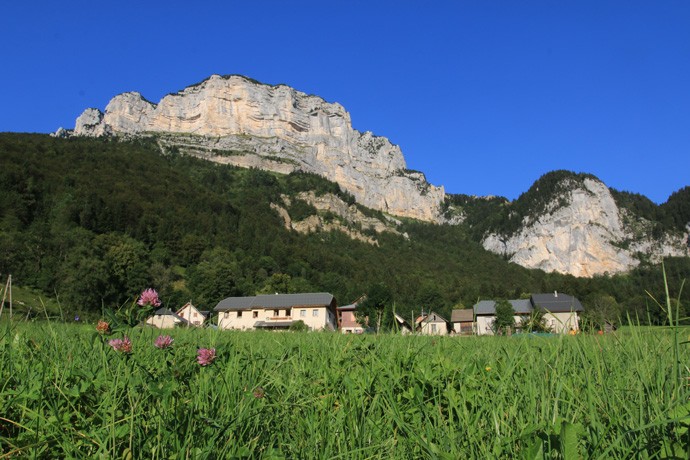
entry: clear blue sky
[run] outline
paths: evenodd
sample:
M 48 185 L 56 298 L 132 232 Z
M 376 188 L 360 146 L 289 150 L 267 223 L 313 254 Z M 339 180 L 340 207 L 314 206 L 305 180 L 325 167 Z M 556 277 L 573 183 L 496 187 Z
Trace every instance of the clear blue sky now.
M 85 107 L 103 108 L 114 95 L 135 89 L 153 102 L 213 74 L 242 74 L 269 84 L 283 83 L 343 105 L 350 113 L 355 128 L 387 137 L 402 148 L 409 168 L 424 171 L 431 183 L 446 186 L 446 192 L 517 197 L 544 173 L 558 168 L 595 174 L 611 187 L 641 193 L 658 203 L 690 182 L 690 2 L 684 1 L 350 1 L 225 1 L 211 2 L 143 1 L 24 1 L 4 2 L 0 10 L 0 131 L 51 132 L 61 126 L 70 128 Z

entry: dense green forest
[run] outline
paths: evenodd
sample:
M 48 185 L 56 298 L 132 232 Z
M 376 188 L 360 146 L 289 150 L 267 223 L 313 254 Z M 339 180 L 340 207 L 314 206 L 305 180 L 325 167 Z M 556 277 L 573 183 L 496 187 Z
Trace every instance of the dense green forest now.
M 280 202 L 280 195 L 294 196 L 301 191 L 314 190 L 317 194 L 336 193 L 350 203 L 353 199 L 335 184 L 317 176 L 301 173 L 285 175 L 221 165 L 177 154 L 162 155 L 154 139 L 125 140 L 76 138 L 58 139 L 44 135 L 0 133 L 0 275 L 12 274 L 15 284 L 31 287 L 58 301 L 67 312 L 98 315 L 103 307 L 117 307 L 132 300 L 144 287 L 156 287 L 166 305 L 174 308 L 189 300 L 208 310 L 224 297 L 269 292 L 327 291 L 334 294 L 339 304 L 350 303 L 374 285 L 385 285 L 391 292 L 395 308 L 406 316 L 423 308 L 448 316 L 452 307 L 473 305 L 478 299 L 522 297 L 530 293 L 558 291 L 577 295 L 587 307 L 640 317 L 642 322 L 659 322 L 663 316 L 644 291 L 663 298 L 663 285 L 660 266 L 643 266 L 629 274 L 585 279 L 524 269 L 482 249 L 475 234 L 481 229 L 502 225 L 509 229 L 513 222 L 500 224 L 507 203 L 504 199 L 474 200 L 456 194 L 450 200 L 471 210 L 466 224 L 454 226 L 405 221 L 400 228 L 409 238 L 393 234 L 377 234 L 378 246 L 352 240 L 340 231 L 303 235 L 288 230 L 270 204 Z M 633 207 L 670 217 L 662 219 L 664 226 L 676 226 L 690 215 L 688 208 L 690 190 L 685 188 L 660 207 L 629 194 L 618 194 Z M 690 271 L 690 259 L 667 259 L 666 268 L 673 297 Z M 520 215 L 538 207 L 550 189 L 549 182 L 529 190 L 518 206 Z M 317 210 L 295 199 L 290 214 L 304 216 Z M 682 303 L 688 306 L 686 289 Z

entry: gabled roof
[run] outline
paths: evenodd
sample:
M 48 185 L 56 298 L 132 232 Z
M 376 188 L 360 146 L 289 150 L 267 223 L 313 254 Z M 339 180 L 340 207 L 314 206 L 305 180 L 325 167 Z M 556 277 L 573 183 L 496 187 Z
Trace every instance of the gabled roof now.
M 439 322 L 443 322 L 447 323 L 447 321 L 440 315 L 434 312 L 431 312 L 423 318 L 420 322 L 421 323 Z
M 459 322 L 472 322 L 474 319 L 474 314 L 473 309 L 457 309 L 453 310 L 452 309 L 451 320 L 452 323 Z
M 564 312 L 580 312 L 585 310 L 578 299 L 570 295 L 555 292 L 551 293 L 532 294 L 531 299 L 531 303 L 535 308 L 539 307 L 553 313 Z
M 326 293 L 305 293 L 301 294 L 285 294 L 261 295 L 246 297 L 229 297 L 219 302 L 214 309 L 216 311 L 241 310 L 250 310 L 254 308 L 289 308 L 299 306 L 328 306 L 333 302 L 334 298 L 332 294 Z
M 394 316 L 400 327 L 403 327 L 411 331 L 412 329 L 408 322 L 406 320 L 396 313 L 394 313 Z
M 154 312 L 154 315 L 167 316 L 172 316 L 182 322 L 186 322 L 188 321 L 178 315 L 167 307 L 162 307 L 160 308 Z

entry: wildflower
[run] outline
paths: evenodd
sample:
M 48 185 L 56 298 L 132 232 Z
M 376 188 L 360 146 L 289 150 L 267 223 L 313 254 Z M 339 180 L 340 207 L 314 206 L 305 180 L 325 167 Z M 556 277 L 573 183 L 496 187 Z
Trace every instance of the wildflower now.
M 173 345 L 174 340 L 171 336 L 167 335 L 163 336 L 164 335 L 159 335 L 155 340 L 154 342 L 154 346 L 160 349 L 165 349 Z
M 260 399 L 264 397 L 265 395 L 266 394 L 264 389 L 260 386 L 257 386 L 253 391 L 253 396 L 258 399 Z
M 132 344 L 130 339 L 126 336 L 122 339 L 112 339 L 107 343 L 116 351 L 124 353 L 130 353 L 132 350 Z
M 491 372 L 491 368 L 490 366 L 486 366 L 485 369 L 485 371 L 489 372 L 490 370 Z
M 77 322 L 81 321 L 80 320 L 80 316 L 79 315 L 75 315 L 74 321 Z
M 157 291 L 151 288 L 150 288 L 143 291 L 140 296 L 137 304 L 141 306 L 152 306 L 157 307 L 161 305 L 158 295 Z
M 96 329 L 99 333 L 103 334 L 107 334 L 109 332 L 110 328 L 109 324 L 103 320 L 99 320 L 97 324 Z
M 210 364 L 215 360 L 216 356 L 216 351 L 214 347 L 209 349 L 205 348 L 199 348 L 197 354 L 197 362 L 202 366 L 206 366 Z

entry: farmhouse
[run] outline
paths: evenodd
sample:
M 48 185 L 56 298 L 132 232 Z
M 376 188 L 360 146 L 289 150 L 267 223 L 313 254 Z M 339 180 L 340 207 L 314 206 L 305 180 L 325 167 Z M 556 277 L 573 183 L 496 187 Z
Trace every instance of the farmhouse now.
M 572 330 L 579 331 L 579 313 L 584 310 L 579 300 L 569 295 L 556 292 L 544 294 L 532 294 L 529 299 L 508 300 L 513 308 L 516 327 L 519 328 L 524 318 L 528 317 L 536 308 L 545 311 L 544 318 L 547 327 L 554 333 L 566 333 Z M 496 316 L 496 300 L 483 300 L 474 305 L 473 309 L 476 320 L 476 334 L 481 335 L 490 335 L 494 333 L 493 326 Z
M 177 315 L 184 319 L 191 326 L 202 326 L 211 313 L 208 311 L 201 311 L 196 308 L 190 301 L 177 311 Z
M 155 311 L 154 314 L 145 320 L 145 323 L 154 327 L 162 329 L 168 329 L 173 328 L 178 325 L 184 324 L 186 321 L 174 312 L 168 308 L 162 307 Z
M 426 335 L 446 335 L 448 332 L 448 322 L 438 314 L 434 312 L 430 312 L 417 318 L 415 322 L 417 332 Z
M 202 326 L 211 312 L 205 311 L 199 311 L 190 301 L 181 308 L 175 312 L 167 308 L 161 308 L 155 311 L 153 315 L 145 320 L 146 324 L 162 329 L 166 329 L 173 328 L 177 326 Z
M 276 330 L 288 330 L 293 323 L 301 320 L 312 330 L 320 330 L 324 329 L 335 330 L 336 324 L 336 301 L 332 294 L 326 293 L 305 293 L 301 294 L 288 294 L 260 295 L 248 297 L 229 297 L 219 302 L 214 309 L 218 314 L 218 329 L 230 329 L 249 330 L 253 329 Z
M 464 335 L 473 335 L 475 327 L 474 318 L 474 313 L 473 309 L 454 309 L 451 313 L 451 318 L 452 332 Z
M 359 334 L 364 333 L 364 327 L 357 321 L 356 312 L 359 303 L 363 302 L 366 296 L 362 296 L 351 304 L 337 307 L 336 309 L 337 315 L 337 328 L 344 334 L 352 333 Z

